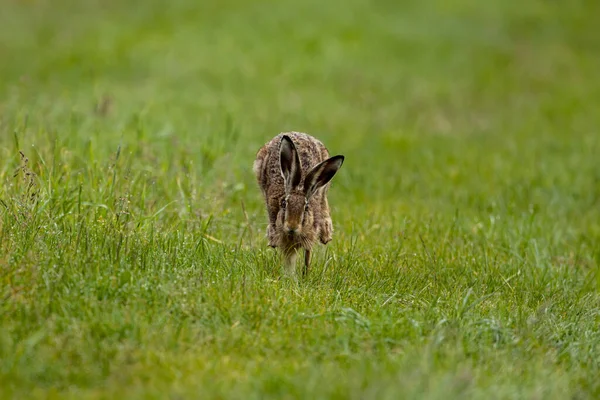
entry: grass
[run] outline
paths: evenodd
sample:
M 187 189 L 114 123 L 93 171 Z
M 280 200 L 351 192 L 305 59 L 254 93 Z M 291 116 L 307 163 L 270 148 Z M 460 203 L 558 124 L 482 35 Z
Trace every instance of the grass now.
M 600 258 L 600 115 L 600 43 L 595 23 L 600 7 L 593 1 L 406 1 L 226 0 L 221 2 L 165 1 L 4 1 L 0 18 L 0 374 L 0 398 L 362 398 L 506 398 L 583 399 L 600 397 L 600 276 L 597 269 Z M 283 280 L 276 255 L 265 243 L 266 213 L 251 168 L 256 150 L 274 135 L 285 130 L 309 131 L 347 159 L 329 192 L 336 232 L 332 243 L 316 252 L 310 277 L 296 284 Z

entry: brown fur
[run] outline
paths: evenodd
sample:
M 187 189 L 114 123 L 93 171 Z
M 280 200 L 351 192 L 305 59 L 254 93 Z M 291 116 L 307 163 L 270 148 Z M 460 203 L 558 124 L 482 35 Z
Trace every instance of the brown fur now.
M 296 253 L 302 247 L 305 251 L 305 272 L 307 272 L 310 262 L 310 253 L 318 238 L 323 245 L 332 240 L 333 229 L 327 197 L 327 193 L 330 185 L 329 181 L 341 166 L 343 162 L 343 156 L 329 157 L 329 151 L 319 140 L 305 133 L 291 132 L 278 134 L 258 151 L 253 169 L 259 186 L 265 199 L 269 221 L 267 232 L 269 245 L 280 249 L 284 255 L 288 272 L 292 272 Z M 294 143 L 281 143 L 285 135 Z M 292 159 L 300 162 L 300 167 L 295 162 L 287 163 Z M 313 193 L 305 184 L 315 188 Z M 292 183 L 296 181 L 300 182 L 296 187 Z M 284 173 L 290 179 L 284 180 Z M 307 175 L 311 182 L 305 182 Z M 287 207 L 282 208 L 284 200 Z M 299 177 L 293 173 L 300 173 Z M 319 168 L 312 169 L 320 164 Z M 284 155 L 285 159 L 280 158 Z

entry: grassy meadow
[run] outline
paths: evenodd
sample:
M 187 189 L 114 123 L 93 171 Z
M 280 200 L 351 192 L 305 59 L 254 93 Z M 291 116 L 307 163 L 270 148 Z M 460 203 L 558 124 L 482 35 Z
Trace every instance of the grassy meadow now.
M 583 399 L 600 397 L 600 30 L 597 26 L 600 5 L 597 1 L 501 0 L 369 0 L 230 0 L 216 1 L 168 0 L 0 0 L 0 399 L 140 399 L 144 398 L 319 399 Z M 282 278 L 277 254 L 266 245 L 266 211 L 251 168 L 257 150 L 275 134 L 293 129 L 320 137 L 332 154 L 345 154 L 346 162 L 334 179 L 329 195 L 335 231 L 332 243 L 317 250 L 310 275 L 296 283 Z

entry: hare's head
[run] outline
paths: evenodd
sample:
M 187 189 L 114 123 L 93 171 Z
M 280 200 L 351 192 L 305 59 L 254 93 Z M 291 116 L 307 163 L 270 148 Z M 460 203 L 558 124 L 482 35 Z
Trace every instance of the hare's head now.
M 314 216 L 310 201 L 313 195 L 330 181 L 342 165 L 345 157 L 340 155 L 330 158 L 316 165 L 307 173 L 302 183 L 302 168 L 297 149 L 289 136 L 283 135 L 280 146 L 280 166 L 285 186 L 285 196 L 281 199 L 279 219 L 282 223 L 283 233 L 290 235 L 302 235 L 303 228 L 313 226 Z M 315 207 L 320 206 L 315 203 Z

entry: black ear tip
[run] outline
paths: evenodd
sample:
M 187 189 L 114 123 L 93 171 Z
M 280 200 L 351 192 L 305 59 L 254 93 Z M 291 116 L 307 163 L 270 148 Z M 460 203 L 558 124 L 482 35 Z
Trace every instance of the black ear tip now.
M 282 141 L 286 141 L 292 143 L 293 143 L 291 139 L 288 135 L 283 135 L 282 137 Z
M 340 166 L 344 163 L 345 159 L 345 156 L 343 155 L 337 155 L 336 158 L 340 160 Z
M 283 150 L 284 145 L 288 146 L 290 148 L 295 149 L 295 146 L 293 142 L 289 136 L 287 135 L 283 135 L 280 144 L 280 146 Z

